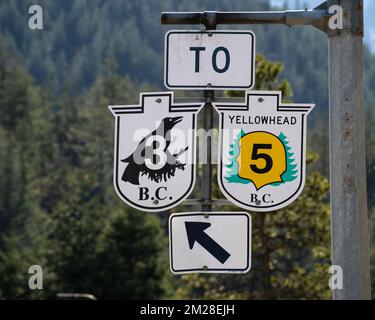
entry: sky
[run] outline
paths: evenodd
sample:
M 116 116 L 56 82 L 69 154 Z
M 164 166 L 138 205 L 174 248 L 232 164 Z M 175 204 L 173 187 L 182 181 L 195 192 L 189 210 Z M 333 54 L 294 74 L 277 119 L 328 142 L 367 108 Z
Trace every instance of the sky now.
M 364 40 L 366 44 L 371 50 L 375 54 L 375 19 L 371 16 L 371 12 L 374 12 L 375 8 L 375 0 L 364 0 L 364 8 L 365 38 Z M 303 9 L 306 7 L 311 9 L 317 6 L 324 1 L 323 0 L 271 0 L 270 3 L 274 6 L 283 6 L 286 1 L 288 4 L 289 9 Z

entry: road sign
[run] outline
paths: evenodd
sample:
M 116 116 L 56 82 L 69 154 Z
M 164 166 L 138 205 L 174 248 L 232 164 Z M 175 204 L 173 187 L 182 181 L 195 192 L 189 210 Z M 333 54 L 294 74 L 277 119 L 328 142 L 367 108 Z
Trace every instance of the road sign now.
M 249 89 L 253 86 L 255 77 L 255 35 L 250 31 L 181 31 L 177 30 L 168 32 L 165 37 L 165 86 L 172 89 Z
M 218 183 L 223 194 L 238 206 L 255 211 L 272 211 L 282 208 L 294 201 L 303 190 L 305 179 L 306 143 L 306 135 L 307 115 L 315 106 L 311 104 L 281 104 L 281 91 L 248 91 L 245 103 L 217 103 L 213 104 L 220 116 L 220 129 Z
M 195 164 L 195 140 L 196 114 L 203 105 L 191 103 L 187 104 L 173 104 L 173 92 L 166 92 L 162 93 L 140 93 L 140 105 L 113 106 L 109 107 L 116 119 L 115 134 L 114 185 L 119 197 L 132 207 L 144 211 L 163 211 L 175 206 L 188 196 L 194 187 L 196 171 Z
M 201 272 L 202 273 L 245 273 L 250 270 L 251 262 L 251 219 L 250 215 L 244 212 L 212 212 L 208 213 L 182 213 L 170 215 L 169 222 L 170 256 L 170 267 L 172 272 L 176 274 Z

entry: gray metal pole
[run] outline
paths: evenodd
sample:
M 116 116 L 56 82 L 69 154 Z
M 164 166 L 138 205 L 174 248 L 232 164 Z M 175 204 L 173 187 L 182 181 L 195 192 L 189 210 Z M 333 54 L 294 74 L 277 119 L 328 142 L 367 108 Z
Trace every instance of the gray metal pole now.
M 364 105 L 363 69 L 363 5 L 362 0 L 340 0 L 340 6 L 344 9 L 343 30 L 333 30 L 329 32 L 329 63 L 330 143 L 331 222 L 332 248 L 332 264 L 340 266 L 343 272 L 343 289 L 333 289 L 333 299 L 371 299 L 370 278 L 368 248 L 366 177 L 365 160 Z M 329 1 L 329 5 L 337 4 L 337 1 Z
M 207 212 L 212 211 L 212 158 L 212 143 L 211 139 L 207 139 L 206 154 L 206 161 L 208 162 L 202 165 L 202 176 L 201 180 L 202 196 L 202 203 L 201 208 L 203 212 Z M 211 103 L 214 97 L 214 90 L 205 90 L 204 93 L 206 101 L 203 112 L 204 112 L 203 120 L 204 122 L 204 131 L 209 132 L 213 127 L 213 108 Z
M 212 142 L 210 137 L 210 140 L 207 139 L 206 156 L 206 163 L 202 165 L 202 203 L 201 208 L 203 212 L 208 212 L 212 211 L 212 158 Z M 204 93 L 205 104 L 204 109 L 204 130 L 208 133 L 213 127 L 213 114 L 214 112 L 212 104 L 215 94 L 214 90 L 205 90 Z M 206 30 L 212 30 L 216 29 L 217 22 L 215 13 L 208 13 L 206 16 L 205 26 Z

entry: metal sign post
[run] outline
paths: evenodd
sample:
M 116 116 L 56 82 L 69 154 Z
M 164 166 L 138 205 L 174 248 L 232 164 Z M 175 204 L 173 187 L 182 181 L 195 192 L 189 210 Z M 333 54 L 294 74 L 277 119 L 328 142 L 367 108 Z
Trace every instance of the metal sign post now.
M 368 246 L 367 197 L 366 187 L 365 152 L 363 66 L 363 1 L 341 0 L 340 5 L 344 10 L 343 25 L 343 30 L 333 30 L 328 32 L 329 38 L 329 61 L 330 147 L 331 218 L 332 242 L 332 263 L 341 267 L 343 272 L 343 288 L 333 290 L 334 299 L 371 299 Z M 335 1 L 329 1 L 330 4 L 336 4 Z
M 206 158 L 206 163 L 202 163 L 202 178 L 201 182 L 202 194 L 202 201 L 201 210 L 204 212 L 208 212 L 212 211 L 212 151 L 212 143 L 211 138 L 207 141 Z M 212 105 L 215 95 L 215 90 L 204 90 L 204 97 L 205 101 L 204 110 L 204 120 L 203 118 L 204 126 L 204 131 L 209 132 L 213 127 L 213 117 L 214 109 Z M 208 13 L 205 23 L 204 23 L 206 30 L 215 30 L 217 25 L 216 17 L 214 14 Z
M 343 287 L 339 286 L 333 290 L 333 299 L 371 299 L 368 247 L 368 234 L 365 159 L 363 88 L 363 0 L 328 0 L 312 10 L 293 10 L 273 12 L 199 12 L 161 13 L 161 24 L 203 24 L 209 30 L 215 29 L 217 24 L 282 24 L 290 26 L 297 25 L 308 25 L 313 26 L 329 35 L 329 90 L 330 114 L 331 212 L 332 264 L 342 267 Z M 203 165 L 202 183 L 203 191 L 202 210 L 211 211 L 211 164 Z M 329 21 L 333 14 L 329 13 L 329 8 L 334 5 L 342 7 L 343 30 L 330 30 Z M 212 109 L 213 91 L 207 91 L 205 95 L 205 129 L 212 129 Z M 211 147 L 209 143 L 207 152 L 211 154 Z
M 212 143 L 211 138 L 207 141 L 206 156 L 206 163 L 202 163 L 202 176 L 201 181 L 202 195 L 202 199 L 201 210 L 204 212 L 208 212 L 212 210 L 212 155 Z M 214 112 L 212 104 L 211 104 L 214 98 L 214 90 L 204 90 L 205 103 L 203 111 L 204 113 L 203 123 L 204 121 L 204 129 L 207 133 L 213 128 L 213 112 Z

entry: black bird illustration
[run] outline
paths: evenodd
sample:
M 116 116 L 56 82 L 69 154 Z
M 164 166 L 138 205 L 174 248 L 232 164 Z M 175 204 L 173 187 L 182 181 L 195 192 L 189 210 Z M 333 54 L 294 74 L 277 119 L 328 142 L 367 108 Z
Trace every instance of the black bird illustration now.
M 139 179 L 140 175 L 147 175 L 149 179 L 156 182 L 166 181 L 175 174 L 176 169 L 184 170 L 185 164 L 180 163 L 177 159 L 179 155 L 185 152 L 188 148 L 182 149 L 177 153 L 171 154 L 168 148 L 171 142 L 171 129 L 178 123 L 182 121 L 183 117 L 166 117 L 161 122 L 159 126 L 153 131 L 142 139 L 132 154 L 121 161 L 128 164 L 124 171 L 122 178 L 123 181 L 128 182 L 135 185 L 139 185 Z M 166 161 L 164 166 L 157 170 L 150 170 L 145 163 L 145 159 L 147 156 L 146 148 L 147 150 L 146 141 L 153 136 L 161 136 L 165 141 L 165 146 L 163 150 L 166 155 Z M 157 163 L 157 156 L 151 151 L 153 163 Z M 151 147 L 153 149 L 157 147 L 157 141 L 154 141 Z

